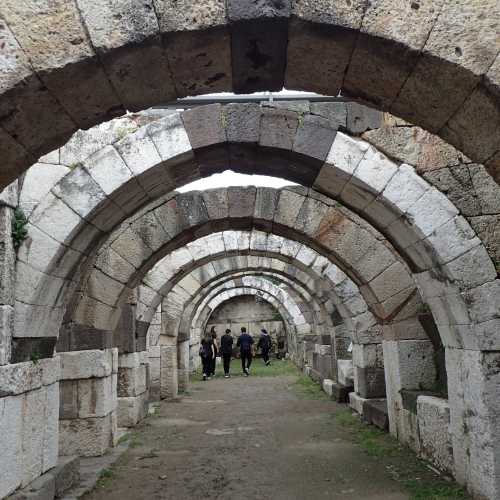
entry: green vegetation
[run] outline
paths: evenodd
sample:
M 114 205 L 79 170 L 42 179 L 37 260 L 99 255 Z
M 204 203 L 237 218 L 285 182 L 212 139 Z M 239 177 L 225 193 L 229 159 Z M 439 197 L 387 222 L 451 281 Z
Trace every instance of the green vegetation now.
M 103 469 L 100 473 L 98 479 L 96 483 L 95 488 L 99 489 L 103 489 L 108 487 L 109 485 L 110 487 L 111 482 L 114 477 L 114 473 L 112 469 Z
M 32 352 L 30 356 L 30 361 L 32 362 L 36 365 L 40 361 L 41 357 L 41 356 L 38 352 L 34 351 L 36 352 Z
M 255 358 L 252 363 L 250 371 L 250 376 L 265 377 L 288 376 L 299 376 L 298 369 L 289 360 L 271 360 L 271 365 L 266 367 L 260 358 Z M 244 376 L 242 372 L 240 359 L 233 358 L 231 365 L 231 377 L 240 377 Z M 192 381 L 201 381 L 202 379 L 201 366 L 191 378 Z M 224 376 L 223 368 L 222 365 L 218 365 L 216 371 L 216 379 Z
M 336 423 L 345 428 L 347 435 L 356 442 L 368 455 L 383 458 L 388 464 L 387 468 L 395 481 L 402 483 L 409 493 L 411 500 L 454 500 L 470 498 L 461 487 L 447 478 L 435 474 L 423 460 L 419 460 L 412 450 L 400 443 L 392 436 L 374 427 L 364 423 L 347 408 L 336 412 L 334 416 Z
M 291 387 L 292 391 L 299 397 L 302 399 L 330 399 L 326 393 L 324 393 L 320 385 L 316 382 L 306 375 L 300 375 L 296 381 Z
M 27 238 L 28 232 L 26 228 L 28 221 L 22 209 L 16 208 L 14 211 L 14 217 L 12 221 L 12 234 L 13 244 L 16 251 L 18 250 L 24 240 Z
M 136 448 L 142 445 L 143 444 L 141 440 L 140 441 L 140 437 L 139 433 L 135 432 L 131 432 L 124 435 L 118 440 L 118 444 L 123 444 L 128 442 L 130 448 Z

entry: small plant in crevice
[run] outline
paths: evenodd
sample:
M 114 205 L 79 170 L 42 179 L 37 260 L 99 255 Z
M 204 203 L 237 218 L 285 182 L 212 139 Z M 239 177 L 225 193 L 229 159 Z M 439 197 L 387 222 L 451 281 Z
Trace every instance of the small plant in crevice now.
M 31 353 L 30 357 L 30 361 L 34 363 L 36 365 L 40 361 L 41 357 L 40 353 L 39 353 L 36 351 L 35 351 Z
M 19 207 L 14 210 L 14 217 L 12 221 L 12 234 L 13 244 L 16 251 L 18 250 L 22 243 L 27 237 L 28 233 L 26 226 L 28 221 L 22 209 L 21 210 Z

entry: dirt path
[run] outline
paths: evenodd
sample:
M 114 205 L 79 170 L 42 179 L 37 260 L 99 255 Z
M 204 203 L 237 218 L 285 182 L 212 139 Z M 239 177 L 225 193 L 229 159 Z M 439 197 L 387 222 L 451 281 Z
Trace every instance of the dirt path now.
M 371 456 L 355 443 L 335 417 L 336 412 L 344 411 L 341 406 L 327 399 L 308 399 L 298 394 L 294 387 L 297 377 L 282 374 L 276 377 L 222 378 L 193 384 L 188 395 L 178 402 L 162 403 L 158 414 L 150 417 L 137 428 L 131 438 L 131 446 L 95 491 L 86 496 L 86 500 L 189 499 L 248 500 L 264 499 L 282 500 L 345 499 L 402 500 L 411 498 L 403 486 L 391 477 L 389 465 L 379 457 Z

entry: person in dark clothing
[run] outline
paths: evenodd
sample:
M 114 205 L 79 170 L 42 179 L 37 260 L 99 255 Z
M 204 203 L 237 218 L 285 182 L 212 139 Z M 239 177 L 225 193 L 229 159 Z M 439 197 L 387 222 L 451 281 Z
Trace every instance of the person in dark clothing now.
M 200 351 L 199 353 L 202 360 L 203 376 L 204 381 L 211 378 L 210 377 L 212 369 L 212 363 L 214 356 L 214 351 L 212 339 L 210 333 L 201 340 Z
M 225 379 L 230 377 L 230 364 L 232 356 L 233 342 L 233 338 L 231 335 L 231 329 L 226 329 L 224 334 L 221 338 L 221 344 L 220 349 L 223 360 L 224 372 Z
M 241 330 L 241 334 L 237 341 L 237 346 L 240 347 L 240 351 L 243 373 L 244 371 L 245 376 L 248 376 L 252 360 L 252 346 L 254 342 L 253 338 L 246 332 L 246 328 L 242 326 Z
M 210 332 L 213 344 L 213 349 L 214 355 L 212 360 L 211 371 L 211 375 L 215 377 L 216 368 L 216 364 L 218 352 L 217 338 L 217 334 L 214 326 L 212 326 Z
M 266 329 L 261 329 L 261 335 L 258 342 L 257 347 L 261 349 L 262 355 L 263 360 L 268 367 L 270 364 L 269 355 L 272 345 L 272 340 Z

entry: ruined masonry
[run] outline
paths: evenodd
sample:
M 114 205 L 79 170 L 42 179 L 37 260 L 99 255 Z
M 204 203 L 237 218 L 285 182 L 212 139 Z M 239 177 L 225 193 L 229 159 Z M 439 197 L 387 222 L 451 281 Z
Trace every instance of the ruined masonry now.
M 500 368 L 500 5 L 497 1 L 459 2 L 271 1 L 172 0 L 44 2 L 4 0 L 0 6 L 0 478 L 0 497 L 58 499 L 79 484 L 80 463 L 114 450 L 124 429 L 131 429 L 147 417 L 151 402 L 178 400 L 199 367 L 199 342 L 208 329 L 267 329 L 281 351 L 333 399 L 348 406 L 366 422 L 385 430 L 480 499 L 500 499 Z M 241 102 L 188 105 L 177 98 L 222 92 L 279 91 L 284 88 L 347 97 Z M 225 170 L 283 178 L 292 184 L 280 189 L 246 186 L 182 192 L 176 189 Z

